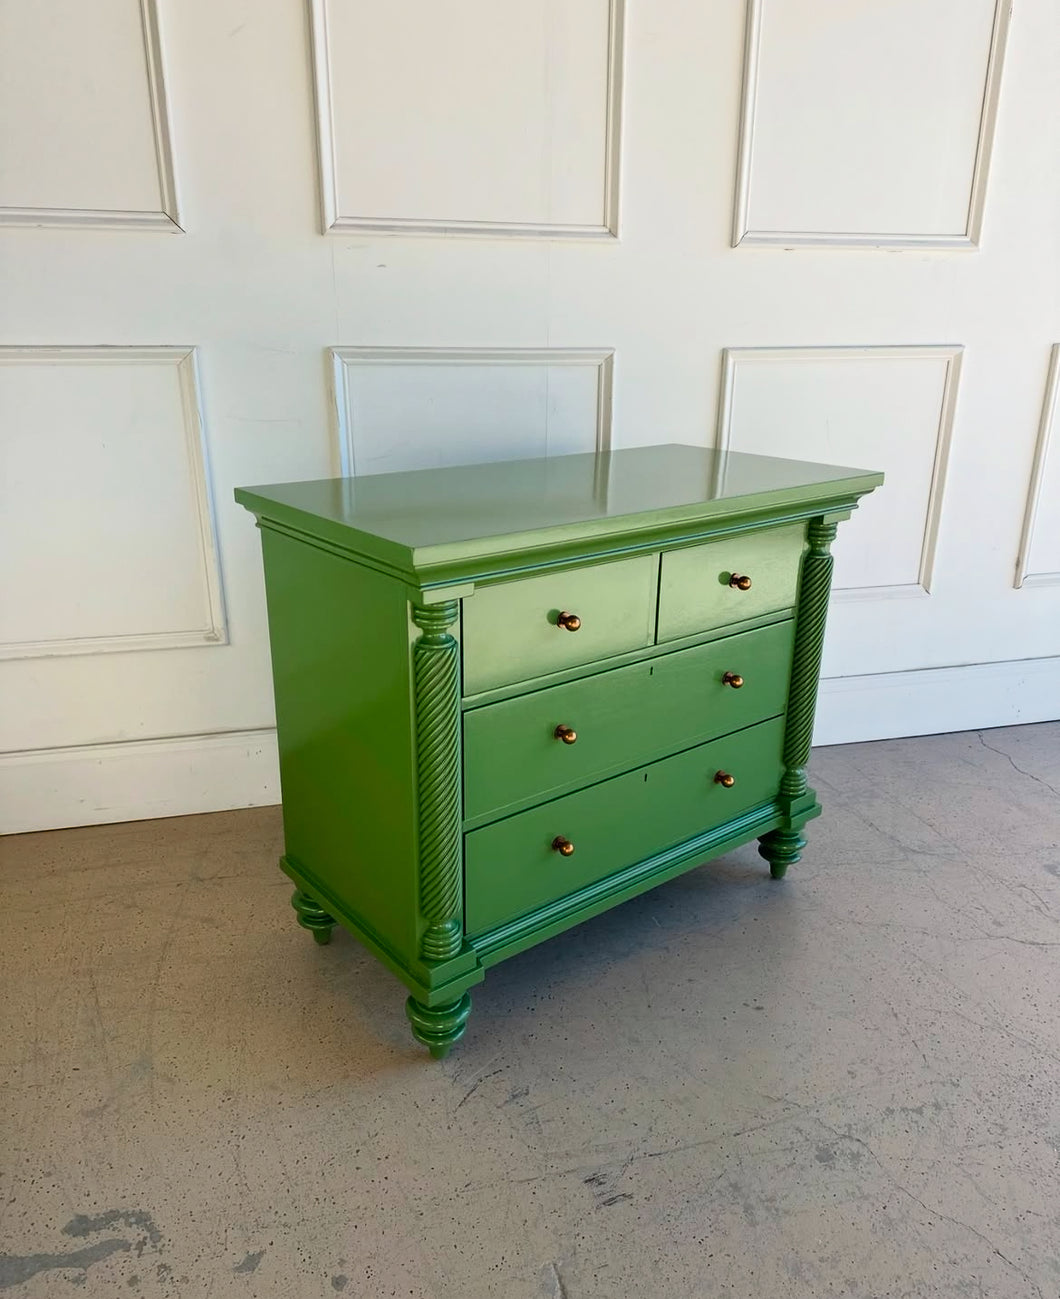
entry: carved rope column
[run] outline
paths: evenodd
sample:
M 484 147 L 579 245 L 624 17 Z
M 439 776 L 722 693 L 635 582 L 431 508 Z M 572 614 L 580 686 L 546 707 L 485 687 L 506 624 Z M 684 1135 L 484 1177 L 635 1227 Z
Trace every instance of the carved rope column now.
M 459 605 L 455 600 L 429 606 L 412 605 L 412 620 L 422 633 L 413 645 L 413 663 L 419 830 L 419 875 L 420 909 L 428 925 L 421 942 L 421 955 L 428 961 L 447 960 L 460 952 L 463 936 L 461 911 L 462 881 L 459 646 L 448 630 L 458 617 Z
M 817 519 L 810 522 L 807 532 L 809 548 L 804 557 L 797 610 L 792 674 L 783 755 L 784 771 L 780 782 L 779 795 L 790 819 L 788 824 L 768 832 L 759 840 L 759 854 L 769 862 L 772 878 L 782 879 L 790 865 L 798 861 L 806 842 L 800 829 L 808 815 L 813 815 L 812 798 L 809 794 L 806 767 L 809 756 L 821 663 L 828 600 L 834 561 L 829 549 L 837 530 L 837 523 Z
M 781 797 L 793 802 L 808 792 L 806 767 L 810 750 L 821 663 L 827 611 L 834 561 L 829 549 L 837 531 L 837 523 L 816 519 L 809 523 L 807 533 L 809 548 L 804 558 L 797 611 L 792 673 L 783 756 L 785 769 L 780 785 Z

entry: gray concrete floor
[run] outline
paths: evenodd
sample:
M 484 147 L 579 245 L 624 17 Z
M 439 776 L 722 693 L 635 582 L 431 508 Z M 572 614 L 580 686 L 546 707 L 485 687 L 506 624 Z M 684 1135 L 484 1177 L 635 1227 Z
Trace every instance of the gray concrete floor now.
M 399 984 L 343 933 L 324 949 L 296 926 L 279 871 L 280 823 L 276 808 L 22 836 L 2 841 L 4 1156 L 0 1285 L 14 1296 L 320 1296 L 543 1299 L 712 1296 L 974 1296 L 1057 1299 L 1060 1273 L 1060 724 L 817 750 L 812 775 L 827 810 L 811 827 L 806 859 L 775 884 L 751 846 L 498 967 L 477 992 L 467 1037 L 446 1061 L 435 1064 L 408 1036 Z

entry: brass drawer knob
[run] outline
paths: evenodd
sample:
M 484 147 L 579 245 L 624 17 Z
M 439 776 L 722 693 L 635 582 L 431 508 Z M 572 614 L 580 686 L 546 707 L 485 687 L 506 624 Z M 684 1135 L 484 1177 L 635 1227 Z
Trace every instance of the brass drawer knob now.
M 557 626 L 571 632 L 575 632 L 579 630 L 581 626 L 581 619 L 575 614 L 563 611 L 557 615 Z
M 732 573 L 728 583 L 730 587 L 742 591 L 746 591 L 750 589 L 752 585 L 752 581 L 749 576 Z
M 714 774 L 714 782 L 728 789 L 733 787 L 735 783 L 735 777 L 731 774 L 727 772 L 720 770 Z
M 554 736 L 565 744 L 572 745 L 577 741 L 577 732 L 572 728 L 562 724 L 555 727 Z
M 575 852 L 574 844 L 569 840 L 562 836 L 556 836 L 552 842 L 551 846 L 553 850 L 566 857 L 570 856 Z
M 727 671 L 723 674 L 722 683 L 728 685 L 735 689 L 741 688 L 744 684 L 744 679 L 741 675 Z

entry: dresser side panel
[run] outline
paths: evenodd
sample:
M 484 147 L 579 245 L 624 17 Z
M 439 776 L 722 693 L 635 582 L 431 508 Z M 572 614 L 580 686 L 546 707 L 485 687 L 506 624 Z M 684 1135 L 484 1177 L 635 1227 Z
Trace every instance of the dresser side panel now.
M 411 726 L 408 607 L 401 583 L 328 552 L 262 528 L 279 749 L 286 852 L 293 866 L 303 869 L 405 963 L 416 957 L 417 871 L 414 756 Z

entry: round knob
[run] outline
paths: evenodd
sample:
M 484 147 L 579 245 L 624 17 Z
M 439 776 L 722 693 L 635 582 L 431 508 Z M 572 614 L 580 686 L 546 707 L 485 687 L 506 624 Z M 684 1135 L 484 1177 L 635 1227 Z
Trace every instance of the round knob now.
M 752 585 L 752 581 L 749 576 L 732 573 L 729 579 L 729 586 L 740 591 L 746 591 L 750 589 Z
M 719 770 L 714 775 L 714 782 L 728 789 L 733 787 L 735 783 L 735 777 L 729 773 Z
M 577 741 L 577 732 L 567 725 L 557 725 L 554 731 L 554 736 L 565 744 L 572 745 Z
M 741 675 L 727 671 L 723 674 L 722 683 L 728 685 L 735 689 L 741 688 L 744 684 L 744 679 Z
M 566 857 L 571 856 L 575 850 L 573 843 L 569 840 L 562 836 L 556 836 L 552 842 L 551 846 L 553 850 Z
M 562 628 L 571 632 L 575 632 L 579 630 L 581 626 L 581 619 L 575 614 L 564 611 L 558 614 L 557 619 L 557 626 Z

